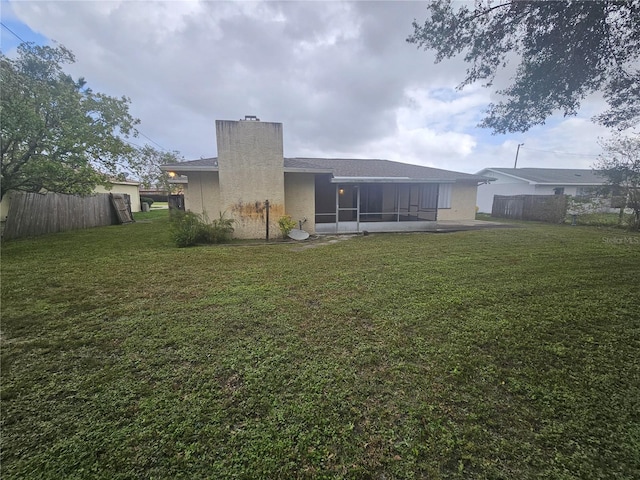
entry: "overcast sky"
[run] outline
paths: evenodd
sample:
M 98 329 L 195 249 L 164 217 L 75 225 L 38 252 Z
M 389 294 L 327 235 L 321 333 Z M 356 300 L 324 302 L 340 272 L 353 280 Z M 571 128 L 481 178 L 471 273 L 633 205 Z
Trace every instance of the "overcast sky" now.
M 131 98 L 131 113 L 141 120 L 140 131 L 162 148 L 179 151 L 187 160 L 216 155 L 215 119 L 235 120 L 254 114 L 264 121 L 283 122 L 285 156 L 381 158 L 472 173 L 486 167 L 513 167 L 518 143 L 524 143 L 518 158 L 518 167 L 591 168 L 601 150 L 596 140 L 611 133 L 589 121 L 604 106 L 599 98 L 588 99 L 577 117 L 556 117 L 524 134 L 491 135 L 490 131 L 476 127 L 492 97 L 492 92 L 476 84 L 461 91 L 455 89 L 463 78 L 466 64 L 457 59 L 434 65 L 432 53 L 421 51 L 404 40 L 412 33 L 412 20 L 423 21 L 426 15 L 425 2 L 255 2 L 31 1 L 1 1 L 2 23 L 24 40 L 44 44 L 61 43 L 75 54 L 77 62 L 67 69 L 74 77 L 83 76 L 94 91 Z M 2 52 L 11 56 L 20 40 L 2 27 Z M 137 143 L 150 143 L 144 136 Z

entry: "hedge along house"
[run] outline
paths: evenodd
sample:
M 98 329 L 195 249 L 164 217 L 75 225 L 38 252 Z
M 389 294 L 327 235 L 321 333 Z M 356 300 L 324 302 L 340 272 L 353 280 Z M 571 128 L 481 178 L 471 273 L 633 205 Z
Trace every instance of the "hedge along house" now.
M 477 186 L 490 179 L 481 176 L 375 159 L 284 158 L 282 123 L 260 122 L 255 116 L 238 121 L 216 121 L 218 157 L 161 166 L 162 170 L 188 177 L 185 189 L 185 208 L 213 219 L 221 212 L 234 219 L 235 236 L 239 238 L 265 238 L 267 230 L 267 199 L 269 204 L 269 230 L 274 237 L 279 231 L 277 223 L 280 216 L 289 215 L 309 233 L 325 234 L 336 233 L 418 231 L 436 230 L 438 221 L 466 221 L 475 219 Z

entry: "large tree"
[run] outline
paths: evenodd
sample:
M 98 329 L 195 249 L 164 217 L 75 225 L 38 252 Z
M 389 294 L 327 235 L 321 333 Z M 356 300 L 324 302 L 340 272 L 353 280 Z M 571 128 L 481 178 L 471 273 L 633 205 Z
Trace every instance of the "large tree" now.
M 37 192 L 44 191 L 87 194 L 98 184 L 106 181 L 108 176 L 128 171 L 138 158 L 137 149 L 126 140 L 137 134 L 134 126 L 139 122 L 128 111 L 129 101 L 126 97 L 116 98 L 91 91 L 82 78 L 77 81 L 63 71 L 63 66 L 74 62 L 74 55 L 63 46 L 53 47 L 21 44 L 16 59 L 10 59 L 0 52 L 1 98 L 0 112 L 1 124 L 1 186 L 0 199 L 10 190 Z
M 603 152 L 600 156 L 595 168 L 608 179 L 608 183 L 616 188 L 625 198 L 623 206 L 631 209 L 634 213 L 632 228 L 640 231 L 640 134 L 626 136 L 618 135 L 602 142 Z
M 134 169 L 136 176 L 145 188 L 158 188 L 167 192 L 171 192 L 174 187 L 170 182 L 170 177 L 168 173 L 160 170 L 160 166 L 179 162 L 183 160 L 178 151 L 162 151 L 148 145 L 139 149 L 136 165 Z
M 494 133 L 523 132 L 537 124 L 542 124 L 554 112 L 562 112 L 565 116 L 576 114 L 583 99 L 594 92 L 601 92 L 609 108 L 593 119 L 599 123 L 622 130 L 636 125 L 640 120 L 640 0 L 556 1 L 486 0 L 464 3 L 455 10 L 449 0 L 434 0 L 427 5 L 429 16 L 422 25 L 413 22 L 414 33 L 406 40 L 426 50 L 436 50 L 436 62 L 462 54 L 469 67 L 459 88 L 482 80 L 490 87 L 498 72 L 513 62 L 517 63 L 511 85 L 496 92 L 504 99 L 490 105 L 481 126 L 493 129 Z

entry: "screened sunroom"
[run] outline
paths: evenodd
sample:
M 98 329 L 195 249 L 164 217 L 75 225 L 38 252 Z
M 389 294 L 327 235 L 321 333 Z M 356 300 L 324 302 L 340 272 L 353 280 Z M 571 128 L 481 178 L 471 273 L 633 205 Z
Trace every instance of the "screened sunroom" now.
M 413 181 L 409 178 L 395 177 L 336 177 L 329 175 L 317 175 L 315 179 L 315 224 L 317 233 L 346 233 L 368 231 L 414 231 L 435 229 L 439 209 L 450 208 L 451 202 L 452 183 Z

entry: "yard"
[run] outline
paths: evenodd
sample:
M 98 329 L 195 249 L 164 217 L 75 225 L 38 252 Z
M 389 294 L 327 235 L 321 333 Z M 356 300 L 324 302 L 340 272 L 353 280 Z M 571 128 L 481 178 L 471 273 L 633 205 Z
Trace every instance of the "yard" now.
M 628 479 L 640 477 L 640 235 L 612 229 L 531 224 L 515 228 L 439 234 L 368 235 L 332 243 L 214 246 L 177 250 L 169 241 L 166 209 L 137 215 L 139 222 L 3 243 L 2 248 L 2 478 L 73 479 L 186 478 L 355 478 Z

